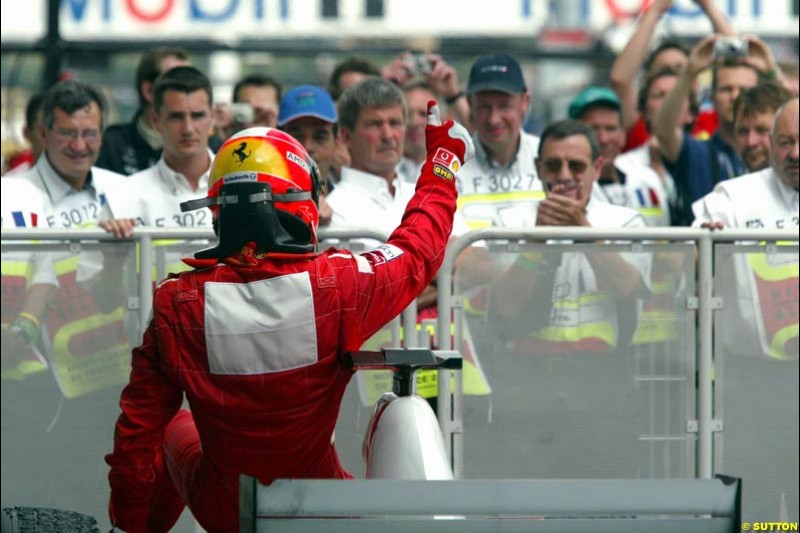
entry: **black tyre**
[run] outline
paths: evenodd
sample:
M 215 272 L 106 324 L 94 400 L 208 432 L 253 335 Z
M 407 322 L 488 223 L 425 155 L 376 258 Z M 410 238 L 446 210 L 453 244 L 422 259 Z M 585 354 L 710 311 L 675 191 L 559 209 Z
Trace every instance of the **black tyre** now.
M 2 508 L 2 533 L 100 533 L 96 519 L 90 516 L 75 512 L 53 509 L 30 507 Z

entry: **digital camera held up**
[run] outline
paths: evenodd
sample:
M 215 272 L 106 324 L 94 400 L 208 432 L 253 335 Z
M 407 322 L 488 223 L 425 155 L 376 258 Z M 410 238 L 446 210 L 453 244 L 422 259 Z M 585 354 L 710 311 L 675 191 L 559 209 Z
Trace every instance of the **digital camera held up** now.
M 417 75 L 424 76 L 431 72 L 431 65 L 425 53 L 421 52 L 411 52 L 404 57 L 405 67 L 411 76 Z
M 255 118 L 255 110 L 249 103 L 243 102 L 231 103 L 231 111 L 234 121 L 239 124 L 248 124 L 253 122 Z
M 714 42 L 713 58 L 735 59 L 748 57 L 749 53 L 749 44 L 747 40 L 735 37 L 720 37 Z

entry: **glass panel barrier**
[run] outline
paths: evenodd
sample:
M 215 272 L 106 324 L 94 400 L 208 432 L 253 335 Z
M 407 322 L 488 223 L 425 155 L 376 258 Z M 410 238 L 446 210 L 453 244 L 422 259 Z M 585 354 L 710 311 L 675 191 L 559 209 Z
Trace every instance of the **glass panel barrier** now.
M 2 506 L 38 506 L 66 509 L 94 516 L 102 525 L 108 522 L 108 468 L 103 459 L 113 448 L 113 428 L 119 413 L 119 397 L 130 373 L 130 352 L 141 340 L 139 261 L 144 257 L 136 242 L 93 242 L 77 243 L 4 240 L 2 259 L 3 382 L 2 387 Z M 358 476 L 364 476 L 361 443 L 370 413 L 360 397 L 358 382 L 354 378 L 345 394 L 336 434 L 343 465 Z M 209 245 L 207 240 L 160 239 L 155 233 L 152 240 L 153 262 L 150 278 L 154 281 L 187 268 L 180 260 Z M 9 329 L 28 299 L 47 300 L 39 318 L 44 334 L 30 348 Z M 372 247 L 351 238 L 321 241 L 321 250 L 331 245 L 360 252 Z M 195 522 L 187 512 L 172 530 L 180 533 L 197 532 Z M 388 342 L 399 343 L 399 318 L 387 330 Z
M 516 478 L 693 477 L 695 470 L 695 417 L 696 273 L 694 244 L 527 244 L 492 241 L 455 269 L 456 304 L 450 331 L 465 357 L 463 477 Z M 33 505 L 71 509 L 105 520 L 107 505 L 107 469 L 102 457 L 110 451 L 121 389 L 128 376 L 131 347 L 139 342 L 142 330 L 137 260 L 140 255 L 134 242 L 36 242 L 29 240 L 2 241 L 3 460 L 2 465 L 3 505 Z M 798 249 L 796 241 L 787 246 L 715 244 L 714 314 L 714 416 L 714 472 L 743 477 L 746 520 L 798 520 Z M 363 476 L 361 443 L 371 410 L 364 383 L 353 380 L 344 398 L 336 434 L 343 465 L 357 477 Z M 161 253 L 164 273 L 170 256 L 188 256 L 206 243 L 171 243 L 160 252 L 154 233 L 155 262 Z M 20 327 L 13 320 L 31 310 L 43 333 L 29 345 L 19 340 Z M 399 343 L 400 328 L 398 320 L 379 342 Z M 362 251 L 365 245 L 340 236 L 334 246 Z M 176 531 L 192 530 L 185 516 Z M 38 311 L 30 307 L 32 299 L 45 303 Z
M 722 421 L 722 431 L 714 435 L 714 472 L 743 478 L 743 521 L 798 521 L 798 470 L 800 466 L 798 442 L 798 386 L 798 246 L 795 242 L 784 245 L 715 244 L 714 295 L 721 298 L 722 308 L 715 313 L 714 359 L 715 363 L 714 418 Z
M 694 476 L 694 435 L 687 432 L 687 421 L 694 418 L 694 312 L 687 309 L 687 297 L 695 293 L 694 244 L 663 244 L 641 245 L 490 243 L 484 252 L 473 250 L 474 261 L 464 260 L 456 273 L 456 297 L 463 301 L 465 325 L 461 348 L 465 354 L 463 478 L 678 478 Z M 482 378 L 489 384 L 491 394 L 475 394 L 483 387 Z
M 115 243 L 47 244 L 3 241 L 2 261 L 2 505 L 54 507 L 89 514 L 107 525 L 108 492 L 107 467 L 103 457 L 112 450 L 114 425 L 119 414 L 120 393 L 129 376 L 131 347 L 138 340 L 140 327 L 138 310 L 134 243 Z

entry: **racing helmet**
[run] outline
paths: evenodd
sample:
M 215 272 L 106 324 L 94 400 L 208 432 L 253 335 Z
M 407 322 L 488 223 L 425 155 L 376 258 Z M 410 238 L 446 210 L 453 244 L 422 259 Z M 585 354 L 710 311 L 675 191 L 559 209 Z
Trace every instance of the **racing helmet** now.
M 280 130 L 264 127 L 245 129 L 230 137 L 217 152 L 210 170 L 208 194 L 206 198 L 181 203 L 182 212 L 209 206 L 212 212 L 215 230 L 219 237 L 218 246 L 194 254 L 198 259 L 227 257 L 249 242 L 255 242 L 258 249 L 269 252 L 292 253 L 309 253 L 314 251 L 317 243 L 318 207 L 320 180 L 318 168 L 302 145 L 294 138 Z

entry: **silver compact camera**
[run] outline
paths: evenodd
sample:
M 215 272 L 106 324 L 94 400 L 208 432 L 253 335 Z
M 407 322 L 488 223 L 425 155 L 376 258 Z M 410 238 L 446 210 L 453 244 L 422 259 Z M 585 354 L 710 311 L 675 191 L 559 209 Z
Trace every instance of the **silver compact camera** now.
M 230 107 L 234 122 L 241 124 L 247 124 L 253 122 L 255 117 L 255 110 L 249 103 L 243 102 L 239 102 L 230 104 Z
M 748 57 L 749 53 L 749 44 L 747 40 L 735 37 L 720 37 L 714 42 L 713 58 L 735 59 Z
M 406 68 L 411 75 L 428 75 L 431 71 L 431 65 L 425 53 L 417 52 L 414 52 L 407 54 L 404 60 Z

